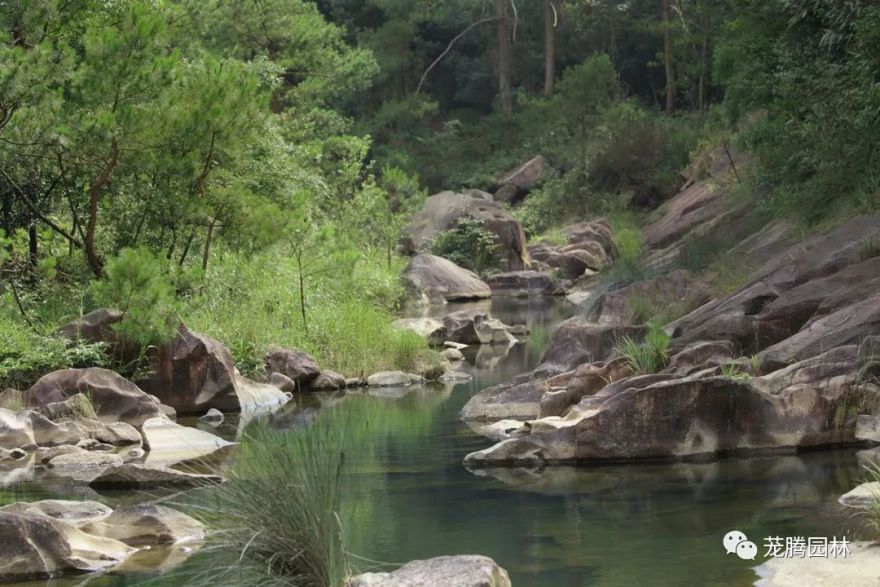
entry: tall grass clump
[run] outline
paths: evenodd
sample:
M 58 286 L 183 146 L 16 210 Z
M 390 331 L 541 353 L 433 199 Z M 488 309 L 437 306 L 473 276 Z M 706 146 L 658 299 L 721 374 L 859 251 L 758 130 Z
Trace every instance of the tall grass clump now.
M 235 584 L 240 585 L 292 585 L 300 587 L 341 587 L 350 574 L 351 566 L 347 552 L 345 531 L 347 514 L 343 510 L 342 498 L 345 492 L 347 460 L 359 427 L 365 427 L 363 419 L 359 422 L 352 411 L 341 409 L 323 413 L 308 429 L 278 430 L 262 421 L 251 427 L 227 481 L 209 493 L 202 511 L 203 520 L 216 531 L 210 554 L 216 562 L 192 580 L 201 585 Z
M 669 363 L 668 347 L 670 338 L 663 330 L 661 325 L 655 322 L 651 322 L 643 340 L 639 342 L 629 337 L 625 337 L 615 348 L 615 353 L 619 356 L 624 358 L 627 365 L 635 372 L 641 374 L 647 374 L 656 373 L 663 370 Z

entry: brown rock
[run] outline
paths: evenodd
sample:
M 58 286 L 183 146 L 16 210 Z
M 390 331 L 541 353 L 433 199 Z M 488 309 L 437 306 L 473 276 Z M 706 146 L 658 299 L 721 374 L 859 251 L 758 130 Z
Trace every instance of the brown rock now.
M 136 385 L 110 370 L 98 368 L 86 368 L 84 369 L 68 369 L 51 372 L 37 381 L 25 394 L 25 406 L 32 408 L 39 408 L 62 402 L 77 394 L 83 394 L 89 398 L 96 413 L 101 420 L 109 422 L 122 421 L 138 427 L 144 420 L 161 414 L 160 404 Z
M 410 296 L 419 299 L 424 302 L 437 302 L 487 298 L 491 297 L 491 291 L 488 285 L 471 271 L 467 270 L 444 258 L 428 254 L 418 254 L 412 258 L 408 267 L 404 274 L 404 279 Z
M 308 387 L 319 375 L 320 369 L 316 361 L 308 354 L 300 350 L 274 347 L 266 355 L 264 360 L 267 374 L 280 373 L 294 382 L 299 390 Z

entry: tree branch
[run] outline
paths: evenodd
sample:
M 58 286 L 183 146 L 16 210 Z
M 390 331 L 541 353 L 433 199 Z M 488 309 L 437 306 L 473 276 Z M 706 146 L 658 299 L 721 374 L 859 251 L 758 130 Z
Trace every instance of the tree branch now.
M 497 20 L 497 17 L 487 17 L 473 23 L 452 39 L 445 49 L 425 70 L 421 76 L 415 92 L 415 96 L 419 94 L 427 76 L 434 67 L 449 53 L 456 42 L 477 26 Z
M 34 215 L 79 248 L 83 248 L 83 243 L 74 236 L 69 233 L 42 213 L 25 193 L 8 174 L 4 169 L 0 168 L 0 173 L 24 202 Z

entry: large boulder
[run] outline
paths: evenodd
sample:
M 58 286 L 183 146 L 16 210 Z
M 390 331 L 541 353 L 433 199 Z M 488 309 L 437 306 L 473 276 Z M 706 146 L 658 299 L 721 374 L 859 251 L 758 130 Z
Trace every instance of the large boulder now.
M 36 446 L 32 422 L 27 411 L 21 412 L 14 412 L 8 409 L 0 408 L 0 447 L 7 449 L 28 449 Z
M 109 422 L 122 421 L 138 427 L 146 419 L 158 416 L 162 413 L 160 403 L 136 385 L 110 370 L 99 368 L 56 370 L 44 376 L 26 391 L 24 401 L 27 408 L 40 408 L 65 401 L 77 394 L 82 394 L 90 400 L 96 414 L 102 421 Z
M 513 204 L 522 200 L 528 193 L 544 176 L 547 164 L 546 160 L 543 156 L 539 155 L 502 174 L 498 182 L 498 188 L 495 193 L 496 200 Z
M 511 583 L 507 571 L 488 557 L 476 555 L 461 555 L 457 556 L 443 556 L 430 559 L 409 562 L 393 572 L 383 573 L 367 573 L 356 576 L 349 580 L 346 587 L 424 587 L 433 585 L 447 587 L 510 587 Z
M 156 396 L 164 403 L 174 408 L 180 413 L 201 413 L 212 407 L 222 410 L 238 410 L 240 406 L 236 391 L 235 372 L 232 355 L 226 346 L 211 337 L 193 332 L 183 326 L 169 343 L 154 348 L 148 353 L 152 374 L 140 383 L 143 389 Z
M 72 341 L 83 341 L 91 343 L 104 343 L 112 355 L 118 360 L 124 362 L 129 362 L 136 359 L 140 350 L 139 345 L 117 332 L 114 327 L 118 323 L 124 318 L 123 312 L 114 309 L 98 308 L 64 325 L 58 330 L 58 334 Z
M 541 464 L 643 458 L 677 458 L 744 450 L 814 447 L 856 442 L 855 430 L 858 411 L 864 404 L 876 404 L 877 399 L 856 385 L 857 346 L 839 348 L 771 374 L 750 380 L 705 375 L 680 378 L 670 375 L 648 375 L 622 379 L 606 386 L 597 394 L 585 397 L 562 417 L 549 417 L 531 421 L 529 435 L 504 441 L 488 449 L 468 455 L 466 462 L 473 466 L 508 464 Z
M 0 583 L 51 578 L 65 572 L 95 572 L 114 566 L 129 556 L 136 550 L 119 541 L 87 534 L 73 525 L 46 515 L 31 513 L 0 512 L 0 535 L 3 539 L 0 543 Z
M 487 229 L 496 235 L 506 256 L 507 269 L 513 271 L 529 268 L 530 263 L 526 243 L 525 235 L 520 224 L 502 204 L 470 192 L 460 193 L 445 191 L 428 197 L 422 209 L 414 215 L 407 230 L 409 234 L 404 246 L 411 252 L 422 251 L 441 232 L 454 228 L 462 216 L 469 216 L 482 221 Z
M 645 331 L 644 327 L 624 325 L 620 326 L 597 325 L 582 315 L 561 322 L 553 333 L 549 342 L 542 355 L 539 370 L 553 374 L 569 371 L 582 364 L 606 361 L 613 357 L 615 346 L 626 337 L 637 339 L 642 337 Z
M 428 254 L 418 254 L 412 258 L 404 274 L 404 279 L 410 296 L 425 302 L 439 302 L 487 298 L 491 297 L 491 288 L 471 271 L 467 270 L 444 258 Z
M 203 540 L 207 534 L 204 524 L 185 514 L 171 508 L 153 503 L 120 506 L 103 519 L 94 521 L 83 527 L 84 532 L 112 539 L 137 547 L 187 542 Z
M 320 369 L 316 361 L 305 352 L 294 349 L 287 349 L 279 347 L 272 347 L 267 353 L 264 360 L 267 375 L 274 373 L 281 373 L 296 383 L 298 390 L 308 388 L 311 383 L 320 374 Z
M 497 344 L 508 345 L 516 342 L 516 338 L 510 333 L 510 328 L 499 320 L 492 318 L 485 312 L 478 310 L 460 310 L 449 314 L 443 318 L 443 325 L 446 332 L 447 340 L 454 342 L 468 345 L 487 344 Z
M 540 402 L 546 388 L 544 381 L 529 375 L 514 377 L 511 381 L 484 389 L 470 398 L 461 411 L 462 420 L 469 421 L 529 420 L 540 416 Z

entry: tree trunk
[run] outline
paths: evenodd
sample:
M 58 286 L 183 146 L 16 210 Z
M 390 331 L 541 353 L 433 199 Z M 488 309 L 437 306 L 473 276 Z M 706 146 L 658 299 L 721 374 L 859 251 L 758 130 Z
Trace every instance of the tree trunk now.
M 32 268 L 36 268 L 38 261 L 38 236 L 36 224 L 37 223 L 33 222 L 28 226 L 29 248 L 29 263 Z
M 672 33 L 671 29 L 672 23 L 670 0 L 662 0 L 663 10 L 664 32 L 664 53 L 666 84 L 666 111 L 668 115 L 674 113 L 675 105 L 676 84 L 672 45 Z
M 101 194 L 117 165 L 118 161 L 119 149 L 115 137 L 111 142 L 111 150 L 104 168 L 89 188 L 89 217 L 83 246 L 90 266 L 97 277 L 101 277 L 103 272 L 103 264 L 95 248 L 95 232 L 97 224 L 98 204 Z
M 705 111 L 707 104 L 707 90 L 709 70 L 710 46 L 710 28 L 711 24 L 710 17 L 706 16 L 703 20 L 704 35 L 703 34 L 701 71 L 699 81 L 699 94 L 698 98 L 699 104 L 699 109 L 701 112 Z
M 513 101 L 511 77 L 512 62 L 512 49 L 511 30 L 509 12 L 509 0 L 495 0 L 496 13 L 498 20 L 497 36 L 498 34 L 497 61 L 498 88 L 503 112 L 509 114 L 513 113 Z
M 558 24 L 558 15 L 554 0 L 544 0 L 544 46 L 545 67 L 544 94 L 551 97 L 555 91 L 555 82 L 556 70 L 555 72 L 556 27 Z
M 214 227 L 217 219 L 212 219 L 208 226 L 204 248 L 203 255 L 202 263 L 202 267 L 203 271 L 206 271 L 208 264 L 210 253 L 210 248 L 212 243 L 212 239 Z
M 303 271 L 302 260 L 302 251 L 299 251 L 295 256 L 297 264 L 299 288 L 300 300 L 301 315 L 303 322 L 304 331 L 308 332 L 306 313 L 305 290 L 304 284 L 305 278 Z

